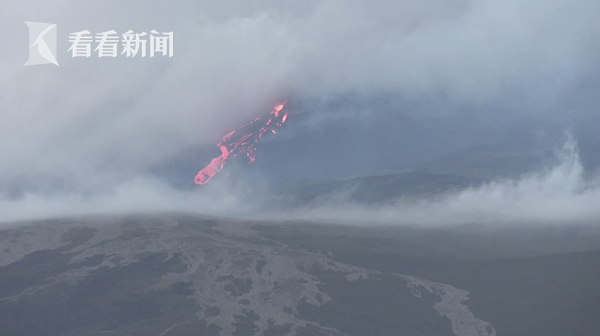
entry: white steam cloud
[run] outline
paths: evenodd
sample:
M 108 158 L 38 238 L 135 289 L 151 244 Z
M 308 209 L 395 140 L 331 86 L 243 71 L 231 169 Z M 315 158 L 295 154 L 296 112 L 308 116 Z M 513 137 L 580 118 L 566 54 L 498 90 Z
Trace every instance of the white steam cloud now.
M 44 197 L 36 194 L 29 194 L 18 200 L 0 200 L 0 221 L 10 221 L 74 215 L 143 212 L 183 211 L 220 216 L 282 221 L 292 220 L 313 221 L 355 225 L 397 225 L 442 226 L 463 224 L 510 225 L 524 225 L 541 224 L 564 225 L 584 223 L 597 223 L 600 217 L 600 180 L 596 178 L 585 178 L 576 143 L 570 136 L 559 153 L 560 163 L 548 170 L 530 173 L 517 180 L 497 180 L 484 185 L 446 195 L 441 198 L 401 199 L 391 205 L 382 206 L 343 202 L 343 195 L 320 200 L 310 205 L 290 210 L 257 211 L 248 201 L 238 197 L 242 193 L 217 182 L 201 190 L 187 191 L 176 190 L 157 181 L 140 180 L 128 181 L 109 192 L 86 197 L 80 195 Z M 266 195 L 254 194 L 259 198 Z
M 460 224 L 487 224 L 510 225 L 548 224 L 557 225 L 564 224 L 599 223 L 600 216 L 600 182 L 598 178 L 588 179 L 584 178 L 584 171 L 580 161 L 576 142 L 570 136 L 559 154 L 560 163 L 546 171 L 532 172 L 516 180 L 499 180 L 434 199 L 399 200 L 392 205 L 377 206 L 322 200 L 318 204 L 281 215 L 276 214 L 272 217 L 280 220 L 291 219 L 320 221 L 360 225 L 399 225 L 440 226 Z M 344 199 L 343 195 L 337 199 Z

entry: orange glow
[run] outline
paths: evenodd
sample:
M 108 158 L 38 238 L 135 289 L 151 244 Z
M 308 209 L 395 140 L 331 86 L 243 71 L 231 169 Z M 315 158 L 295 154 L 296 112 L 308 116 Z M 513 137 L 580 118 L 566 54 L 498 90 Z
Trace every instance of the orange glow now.
M 274 134 L 276 133 L 274 126 L 281 127 L 285 122 L 289 113 L 285 113 L 279 119 L 279 112 L 285 107 L 286 101 L 274 106 L 269 115 L 259 128 L 249 129 L 244 131 L 245 127 L 249 127 L 263 118 L 258 117 L 252 121 L 226 134 L 217 144 L 221 151 L 221 155 L 212 159 L 210 163 L 198 172 L 194 179 L 195 183 L 200 185 L 208 183 L 218 172 L 222 170 L 226 162 L 230 155 L 235 157 L 243 153 L 247 158 L 249 163 L 255 162 L 256 158 L 254 154 L 256 150 L 256 145 L 264 133 L 268 131 Z M 238 130 L 239 136 L 234 136 Z

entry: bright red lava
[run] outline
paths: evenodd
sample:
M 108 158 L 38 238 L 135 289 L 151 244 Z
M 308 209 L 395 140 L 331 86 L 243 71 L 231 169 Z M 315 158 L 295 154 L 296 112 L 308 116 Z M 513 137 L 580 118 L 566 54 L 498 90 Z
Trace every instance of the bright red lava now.
M 288 117 L 288 112 L 280 113 L 286 103 L 285 101 L 274 106 L 268 117 L 264 118 L 257 118 L 233 131 L 226 134 L 217 144 L 221 151 L 221 155 L 212 159 L 210 163 L 198 172 L 194 179 L 195 183 L 200 185 L 208 183 L 216 173 L 222 170 L 229 156 L 235 157 L 241 154 L 246 156 L 250 163 L 255 161 L 255 157 L 256 145 L 265 132 L 276 133 L 275 128 L 283 125 Z

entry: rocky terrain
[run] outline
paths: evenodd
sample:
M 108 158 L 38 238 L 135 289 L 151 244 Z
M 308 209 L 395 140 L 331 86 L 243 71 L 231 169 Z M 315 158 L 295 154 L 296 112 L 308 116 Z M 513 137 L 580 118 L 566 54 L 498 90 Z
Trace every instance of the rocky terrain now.
M 468 307 L 469 292 L 449 284 L 432 281 L 410 274 L 380 271 L 335 260 L 330 252 L 294 246 L 272 238 L 255 228 L 257 223 L 220 219 L 184 214 L 117 216 L 107 216 L 51 220 L 5 225 L 0 233 L 0 334 L 7 335 L 250 335 L 433 335 L 484 336 L 497 335 L 494 327 L 474 314 Z

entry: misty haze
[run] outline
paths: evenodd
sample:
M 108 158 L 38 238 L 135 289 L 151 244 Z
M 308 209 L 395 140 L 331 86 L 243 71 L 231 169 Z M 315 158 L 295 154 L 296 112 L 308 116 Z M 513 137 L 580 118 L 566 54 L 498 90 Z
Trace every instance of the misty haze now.
M 111 0 L 55 3 L 8 0 L 0 3 L 0 336 L 61 335 L 348 336 L 381 335 L 532 336 L 600 335 L 600 19 L 600 1 L 531 0 L 325 1 L 193 1 L 126 3 Z M 91 35 L 89 57 L 75 54 L 70 34 L 88 30 Z M 34 23 L 56 24 L 56 56 L 51 37 L 28 40 Z M 117 40 L 115 57 L 103 55 L 100 34 L 114 30 Z M 143 57 L 126 50 L 126 34 L 145 40 Z

